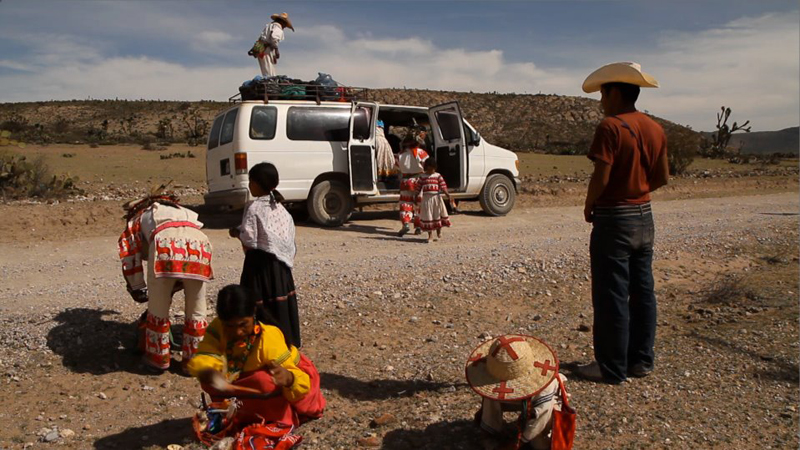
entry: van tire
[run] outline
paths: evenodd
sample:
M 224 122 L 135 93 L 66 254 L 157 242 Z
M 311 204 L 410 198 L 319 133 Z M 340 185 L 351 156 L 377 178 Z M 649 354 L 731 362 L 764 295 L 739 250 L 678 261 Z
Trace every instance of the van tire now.
M 487 214 L 491 216 L 502 216 L 508 214 L 512 209 L 514 205 L 516 197 L 516 192 L 513 181 L 503 174 L 493 174 L 488 177 L 479 196 L 479 200 L 482 210 Z
M 335 180 L 325 180 L 315 185 L 311 190 L 307 203 L 307 207 L 310 218 L 319 225 L 329 227 L 334 227 L 341 226 L 350 216 L 352 212 L 354 204 L 353 198 L 350 195 L 348 187 L 342 182 Z

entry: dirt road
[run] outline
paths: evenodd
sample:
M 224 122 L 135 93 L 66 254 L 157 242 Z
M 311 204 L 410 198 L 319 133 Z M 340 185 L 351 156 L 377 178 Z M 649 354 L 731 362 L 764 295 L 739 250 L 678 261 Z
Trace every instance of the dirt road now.
M 463 364 L 470 350 L 487 336 L 520 331 L 541 337 L 555 346 L 563 363 L 591 359 L 591 333 L 578 331 L 579 326 L 592 324 L 588 272 L 588 225 L 581 220 L 581 207 L 520 208 L 508 217 L 491 218 L 471 213 L 456 216 L 441 241 L 425 245 L 421 239 L 393 237 L 397 227 L 393 212 L 359 213 L 341 230 L 298 226 L 297 280 L 305 349 L 320 369 L 330 409 L 324 418 L 301 428 L 308 448 L 352 448 L 359 438 L 370 437 L 384 448 L 482 448 L 479 435 L 469 423 L 479 401 L 463 383 Z M 656 276 L 660 307 L 657 371 L 651 377 L 612 388 L 571 379 L 568 385 L 579 413 L 578 448 L 706 447 L 711 448 L 794 448 L 798 447 L 797 193 L 656 202 Z M 116 229 L 106 234 L 65 241 L 28 241 L 0 244 L 0 422 L 0 448 L 19 448 L 55 436 L 51 445 L 67 448 L 140 448 L 191 443 L 189 418 L 200 396 L 195 381 L 172 374 L 146 375 L 128 349 L 134 334 L 131 324 L 141 311 L 126 295 L 116 253 Z M 208 292 L 237 281 L 243 256 L 237 242 L 223 230 L 209 230 L 215 252 L 216 277 Z M 369 428 L 371 418 L 390 412 L 397 420 L 381 428 Z M 717 300 L 711 296 L 727 283 L 739 283 L 727 299 Z

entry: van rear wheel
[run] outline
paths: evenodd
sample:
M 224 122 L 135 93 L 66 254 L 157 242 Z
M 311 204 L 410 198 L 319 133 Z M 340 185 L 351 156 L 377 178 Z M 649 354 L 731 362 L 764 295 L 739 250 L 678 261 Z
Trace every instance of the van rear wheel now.
M 482 210 L 487 214 L 491 216 L 502 216 L 508 214 L 514 206 L 516 195 L 516 191 L 512 180 L 502 174 L 493 174 L 488 177 L 480 194 L 479 200 Z
M 319 183 L 312 188 L 307 204 L 309 215 L 314 222 L 320 225 L 330 227 L 334 227 L 342 225 L 349 217 L 352 212 L 354 203 L 347 186 L 343 183 L 336 180 L 327 180 Z

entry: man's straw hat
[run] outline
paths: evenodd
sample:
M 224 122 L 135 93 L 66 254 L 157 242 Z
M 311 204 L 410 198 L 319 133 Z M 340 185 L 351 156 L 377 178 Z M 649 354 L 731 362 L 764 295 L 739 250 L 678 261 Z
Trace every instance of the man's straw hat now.
M 271 20 L 283 22 L 286 28 L 289 28 L 293 30 L 291 31 L 295 31 L 294 27 L 293 27 L 290 19 L 289 18 L 288 13 L 284 12 L 280 14 L 275 14 L 271 15 Z
M 466 364 L 466 375 L 467 381 L 475 392 L 488 399 L 504 401 L 519 401 L 535 396 L 551 383 L 558 372 L 559 363 L 555 354 L 546 343 L 535 337 L 525 335 L 509 334 L 483 343 L 474 350 Z
M 606 65 L 596 70 L 587 77 L 582 86 L 583 91 L 587 93 L 598 92 L 603 84 L 615 82 L 631 84 L 642 87 L 655 88 L 659 87 L 659 83 L 655 78 L 641 70 L 640 64 L 633 62 L 619 62 Z

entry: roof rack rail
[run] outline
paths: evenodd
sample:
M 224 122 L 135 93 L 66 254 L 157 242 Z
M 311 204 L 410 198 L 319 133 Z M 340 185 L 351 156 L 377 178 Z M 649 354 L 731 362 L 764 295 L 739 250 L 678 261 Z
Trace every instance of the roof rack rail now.
M 266 104 L 271 100 L 282 100 L 315 101 L 318 105 L 323 101 L 346 102 L 369 100 L 369 88 L 338 85 L 340 86 L 326 86 L 314 83 L 291 83 L 282 81 L 278 82 L 272 80 L 252 81 L 247 85 L 240 86 L 239 93 L 229 97 L 229 103 L 237 103 L 249 100 L 263 100 Z

